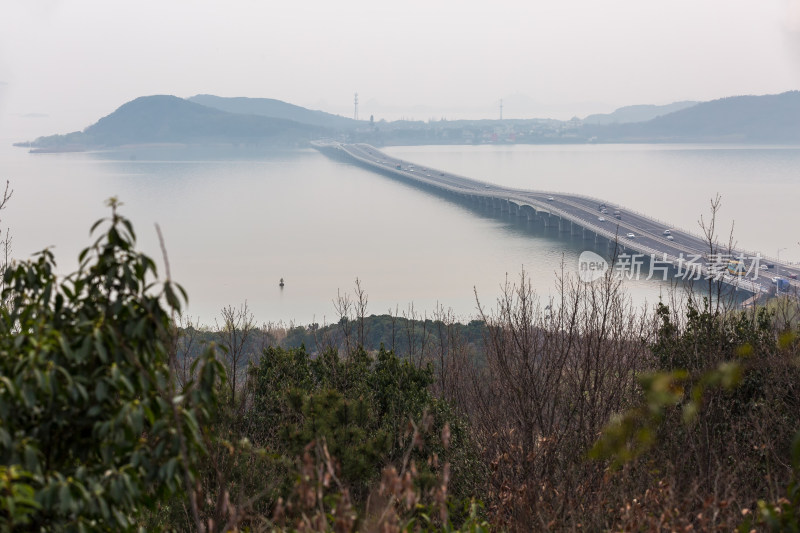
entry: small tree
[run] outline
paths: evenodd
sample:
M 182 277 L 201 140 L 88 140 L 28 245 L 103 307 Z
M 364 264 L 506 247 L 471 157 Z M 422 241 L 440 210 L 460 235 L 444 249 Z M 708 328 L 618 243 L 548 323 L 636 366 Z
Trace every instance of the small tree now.
M 4 273 L 10 262 L 11 246 L 12 239 L 8 227 L 5 231 L 5 235 L 3 235 L 1 226 L 0 229 L 0 292 L 5 288 L 2 273 Z M 13 194 L 13 190 L 10 189 L 10 182 L 7 181 L 3 194 L 0 197 L 0 211 L 4 210 L 6 207 Z
M 138 515 L 170 494 L 188 490 L 188 507 L 198 530 L 203 530 L 192 489 L 196 462 L 203 452 L 201 429 L 217 403 L 215 392 L 222 369 L 209 352 L 199 359 L 190 380 L 179 394 L 169 364 L 170 309 L 179 310 L 181 288 L 168 280 L 159 288 L 155 283 L 157 269 L 152 259 L 134 250 L 135 236 L 131 223 L 117 213 L 118 202 L 111 200 L 112 217 L 96 222 L 91 231 L 105 224 L 108 229 L 79 255 L 79 270 L 63 279 L 56 277 L 54 255 L 47 250 L 5 272 L 3 297 L 9 304 L 0 310 L 0 473 L 4 497 L 0 500 L 0 530 L 133 530 Z
M 221 310 L 223 322 L 222 326 L 218 326 L 218 332 L 219 344 L 223 351 L 227 371 L 231 403 L 235 406 L 237 391 L 240 385 L 237 378 L 249 358 L 252 337 L 257 331 L 256 323 L 246 301 L 237 309 L 229 305 Z

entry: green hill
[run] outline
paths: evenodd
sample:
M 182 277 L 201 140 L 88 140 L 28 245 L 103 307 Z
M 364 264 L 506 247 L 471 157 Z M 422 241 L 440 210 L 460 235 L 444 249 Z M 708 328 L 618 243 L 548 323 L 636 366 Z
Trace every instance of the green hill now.
M 750 96 L 736 96 L 701 103 L 645 122 L 602 126 L 585 126 L 583 132 L 587 136 L 594 136 L 598 142 L 731 142 L 754 143 L 800 143 L 800 91 L 791 91 L 776 95 Z
M 106 148 L 127 145 L 175 143 L 195 144 L 206 143 L 242 143 L 290 146 L 305 144 L 310 140 L 328 134 L 326 129 L 283 119 L 231 113 L 211 108 L 173 96 L 158 95 L 138 98 L 123 105 L 112 113 L 80 132 L 38 138 L 31 145 L 35 150 L 47 151 Z
M 232 113 L 256 115 L 289 120 L 303 124 L 339 130 L 350 130 L 356 128 L 361 122 L 352 119 L 316 110 L 312 110 L 278 100 L 265 98 L 231 97 L 221 97 L 210 95 L 197 95 L 187 99 L 189 101 L 209 107 Z
M 683 101 L 665 105 L 634 105 L 622 107 L 611 113 L 605 114 L 596 114 L 590 115 L 583 119 L 583 124 L 605 124 L 642 122 L 696 105 L 699 102 L 691 101 Z

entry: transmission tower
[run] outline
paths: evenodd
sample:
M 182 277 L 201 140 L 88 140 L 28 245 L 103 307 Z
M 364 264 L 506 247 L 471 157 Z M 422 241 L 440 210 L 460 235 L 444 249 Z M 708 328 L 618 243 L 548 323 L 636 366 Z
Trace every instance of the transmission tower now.
M 355 93 L 354 100 L 354 120 L 358 120 L 359 119 L 358 114 L 358 93 Z
M 500 119 L 502 122 L 503 116 L 503 101 L 501 98 L 499 106 L 500 114 Z

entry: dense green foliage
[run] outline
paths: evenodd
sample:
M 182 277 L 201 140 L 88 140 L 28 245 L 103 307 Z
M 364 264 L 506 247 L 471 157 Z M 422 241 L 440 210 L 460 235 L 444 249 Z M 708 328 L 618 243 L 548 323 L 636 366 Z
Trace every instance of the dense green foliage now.
M 333 349 L 314 359 L 309 357 L 304 347 L 288 349 L 269 347 L 251 370 L 253 404 L 247 415 L 253 441 L 264 443 L 291 457 L 300 456 L 308 442 L 325 440 L 330 453 L 340 462 L 340 479 L 345 483 L 356 502 L 362 502 L 383 467 L 401 458 L 405 450 L 403 437 L 411 420 L 420 420 L 426 412 L 434 415 L 433 434 L 438 434 L 445 423 L 449 424 L 451 436 L 448 453 L 439 447 L 435 450 L 445 461 L 453 457 L 463 461 L 468 452 L 464 425 L 443 402 L 434 398 L 430 391 L 433 375 L 431 365 L 420 368 L 382 348 L 373 357 L 359 347 L 342 360 Z M 459 477 L 469 479 L 473 473 L 464 470 Z
M 222 489 L 235 504 L 247 509 L 241 522 L 254 528 L 276 512 L 285 527 L 318 512 L 309 500 L 332 510 L 326 521 L 346 509 L 352 509 L 354 526 L 392 511 L 393 504 L 386 510 L 367 509 L 367 502 L 392 502 L 379 494 L 387 476 L 399 476 L 404 470 L 414 474 L 402 483 L 403 490 L 415 494 L 420 503 L 406 510 L 406 519 L 418 520 L 430 503 L 422 505 L 437 490 L 445 467 L 450 496 L 441 502 L 447 510 L 447 523 L 478 523 L 469 499 L 480 482 L 481 469 L 465 422 L 445 402 L 431 395 L 432 366 L 418 367 L 381 347 L 373 356 L 359 347 L 341 357 L 334 348 L 312 358 L 303 346 L 287 349 L 270 345 L 251 363 L 247 384 L 238 404 L 229 404 L 211 425 L 211 431 L 223 444 L 213 448 L 210 463 L 217 466 L 204 471 L 203 487 L 213 501 Z M 178 500 L 172 500 L 149 524 L 186 524 Z M 225 481 L 220 485 L 220 470 L 224 472 Z M 315 481 L 321 485 L 308 492 Z
M 131 224 L 114 212 L 105 231 L 92 246 L 81 252 L 79 270 L 63 279 L 57 278 L 52 252 L 42 251 L 35 260 L 18 264 L 6 272 L 5 306 L 0 311 L 0 485 L 3 497 L 0 501 L 0 528 L 7 530 L 132 530 L 141 510 L 154 507 L 159 499 L 179 492 L 191 475 L 202 452 L 201 432 L 215 403 L 219 367 L 210 356 L 199 360 L 195 380 L 180 395 L 173 389 L 165 341 L 170 331 L 169 307 L 178 308 L 177 286 L 167 282 L 159 291 L 153 283 L 157 268 L 152 260 L 134 250 L 135 238 Z
M 423 351 L 425 345 L 429 348 L 439 338 L 441 328 L 452 328 L 454 335 L 467 344 L 478 345 L 482 344 L 486 326 L 483 321 L 473 320 L 466 324 L 447 322 L 438 319 L 401 317 L 389 315 L 373 315 L 364 318 L 364 330 L 363 347 L 369 351 L 377 351 L 383 346 L 396 353 L 409 355 Z M 285 347 L 311 347 L 327 344 L 329 340 L 336 346 L 343 346 L 345 342 L 342 323 L 323 325 L 316 324 L 290 327 L 281 343 Z
M 800 531 L 800 407 L 800 359 L 797 355 L 797 334 L 789 324 L 779 324 L 774 315 L 763 308 L 754 311 L 724 312 L 712 308 L 706 298 L 700 305 L 689 302 L 684 322 L 678 323 L 666 305 L 658 305 L 657 313 L 660 323 L 656 341 L 651 348 L 659 365 L 654 371 L 640 376 L 642 396 L 638 405 L 613 420 L 591 452 L 594 458 L 611 458 L 613 465 L 641 475 L 651 487 L 665 485 L 664 478 L 669 478 L 671 488 L 682 494 L 697 493 L 708 495 L 701 514 L 672 515 L 672 523 L 704 528 L 712 527 L 711 517 L 727 513 L 727 505 L 734 504 L 742 510 L 727 519 L 728 526 L 735 524 L 739 515 L 745 518 L 738 530 L 747 531 L 759 524 L 773 531 Z M 654 512 L 643 504 L 640 513 Z M 680 497 L 681 507 L 692 504 Z M 642 469 L 652 469 L 647 475 L 642 475 Z M 641 513 L 634 519 L 643 520 Z
M 693 371 L 703 370 L 721 362 L 755 354 L 764 357 L 775 352 L 777 348 L 777 341 L 772 328 L 773 318 L 765 308 L 759 308 L 756 313 L 737 312 L 723 319 L 722 311 L 712 309 L 711 304 L 706 297 L 699 306 L 690 301 L 686 308 L 685 324 L 680 324 L 671 315 L 669 307 L 660 302 L 656 309 L 656 315 L 660 322 L 656 341 L 651 349 L 657 358 L 660 369 L 668 371 L 678 369 Z

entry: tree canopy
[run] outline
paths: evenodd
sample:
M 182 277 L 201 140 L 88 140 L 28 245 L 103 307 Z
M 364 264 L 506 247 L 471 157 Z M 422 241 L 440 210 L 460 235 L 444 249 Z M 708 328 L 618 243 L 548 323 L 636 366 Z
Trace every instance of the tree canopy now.
M 170 372 L 167 344 L 171 310 L 179 309 L 182 289 L 168 280 L 158 285 L 155 261 L 135 250 L 135 234 L 131 223 L 117 213 L 117 201 L 110 201 L 112 216 L 97 222 L 91 231 L 103 230 L 91 246 L 80 252 L 78 271 L 59 279 L 53 253 L 48 249 L 6 270 L 5 306 L 0 309 L 0 528 L 7 530 L 94 531 L 134 529 L 136 516 L 166 495 L 178 492 L 194 478 L 195 463 L 203 450 L 201 430 L 216 402 L 217 383 L 223 374 L 210 352 L 198 360 L 194 380 L 178 393 Z

